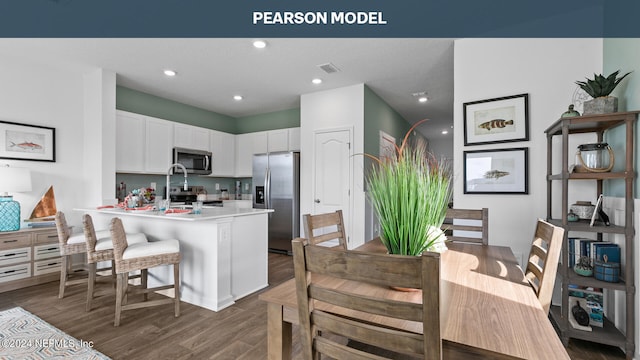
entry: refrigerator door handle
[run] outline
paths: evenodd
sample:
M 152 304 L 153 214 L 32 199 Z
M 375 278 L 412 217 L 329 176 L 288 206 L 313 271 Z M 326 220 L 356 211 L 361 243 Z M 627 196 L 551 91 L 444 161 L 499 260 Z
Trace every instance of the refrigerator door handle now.
M 265 209 L 270 209 L 270 170 L 268 167 L 265 169 L 264 186 L 265 191 L 264 195 L 265 199 L 264 198 Z

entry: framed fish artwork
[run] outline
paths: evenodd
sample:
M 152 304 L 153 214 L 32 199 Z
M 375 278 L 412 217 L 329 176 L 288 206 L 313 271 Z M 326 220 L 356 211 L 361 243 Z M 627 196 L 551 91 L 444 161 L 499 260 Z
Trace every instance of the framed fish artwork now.
M 463 158 L 464 194 L 528 194 L 528 148 L 508 148 L 510 149 L 466 151 L 463 152 Z
M 529 140 L 528 106 L 528 94 L 517 95 L 463 103 L 464 121 L 464 146 L 474 145 L 498 143 L 521 141 L 525 141 Z
M 55 128 L 33 125 L 29 125 L 3 121 L 0 121 L 0 159 L 43 161 L 55 162 Z

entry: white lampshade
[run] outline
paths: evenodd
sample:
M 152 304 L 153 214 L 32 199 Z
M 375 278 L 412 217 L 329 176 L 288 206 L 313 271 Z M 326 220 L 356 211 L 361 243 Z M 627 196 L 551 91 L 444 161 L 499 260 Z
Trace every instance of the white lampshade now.
M 25 168 L 19 168 L 4 166 L 0 166 L 0 192 L 4 193 L 15 192 L 28 192 L 32 190 L 32 187 L 30 170 Z

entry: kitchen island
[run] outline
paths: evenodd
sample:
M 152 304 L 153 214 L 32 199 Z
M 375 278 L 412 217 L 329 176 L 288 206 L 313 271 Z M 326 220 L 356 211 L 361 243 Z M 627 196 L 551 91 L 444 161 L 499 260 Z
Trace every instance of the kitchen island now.
M 216 312 L 233 304 L 236 300 L 268 286 L 268 213 L 274 210 L 216 207 L 203 209 L 201 214 L 165 214 L 159 211 L 125 210 L 117 208 L 97 209 L 73 209 L 81 214 L 87 213 L 92 216 L 96 229 L 108 229 L 110 220 L 115 217 L 120 217 L 127 232 L 141 232 L 146 234 L 150 241 L 169 239 L 179 239 L 182 258 L 180 265 L 181 287 L 181 300 Z M 149 287 L 171 284 L 173 273 L 170 266 L 149 269 Z

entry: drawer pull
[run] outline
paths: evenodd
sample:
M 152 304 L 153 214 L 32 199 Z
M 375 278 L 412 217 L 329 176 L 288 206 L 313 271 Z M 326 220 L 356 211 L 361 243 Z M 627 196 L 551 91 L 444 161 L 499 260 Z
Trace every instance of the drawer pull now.
M 6 240 L 2 241 L 5 243 L 11 243 L 19 241 L 16 239 L 12 240 Z
M 51 263 L 47 264 L 47 266 L 59 265 L 57 264 L 59 263 Z
M 57 247 L 54 247 L 52 248 L 45 249 L 48 251 L 57 250 Z
M 51 238 L 57 238 L 58 235 L 49 235 L 46 237 Z
M 16 272 L 16 270 L 8 270 L 4 272 L 4 274 L 8 274 Z
M 3 255 L 5 257 L 9 257 L 17 255 L 14 253 L 9 253 L 11 254 L 7 254 Z

